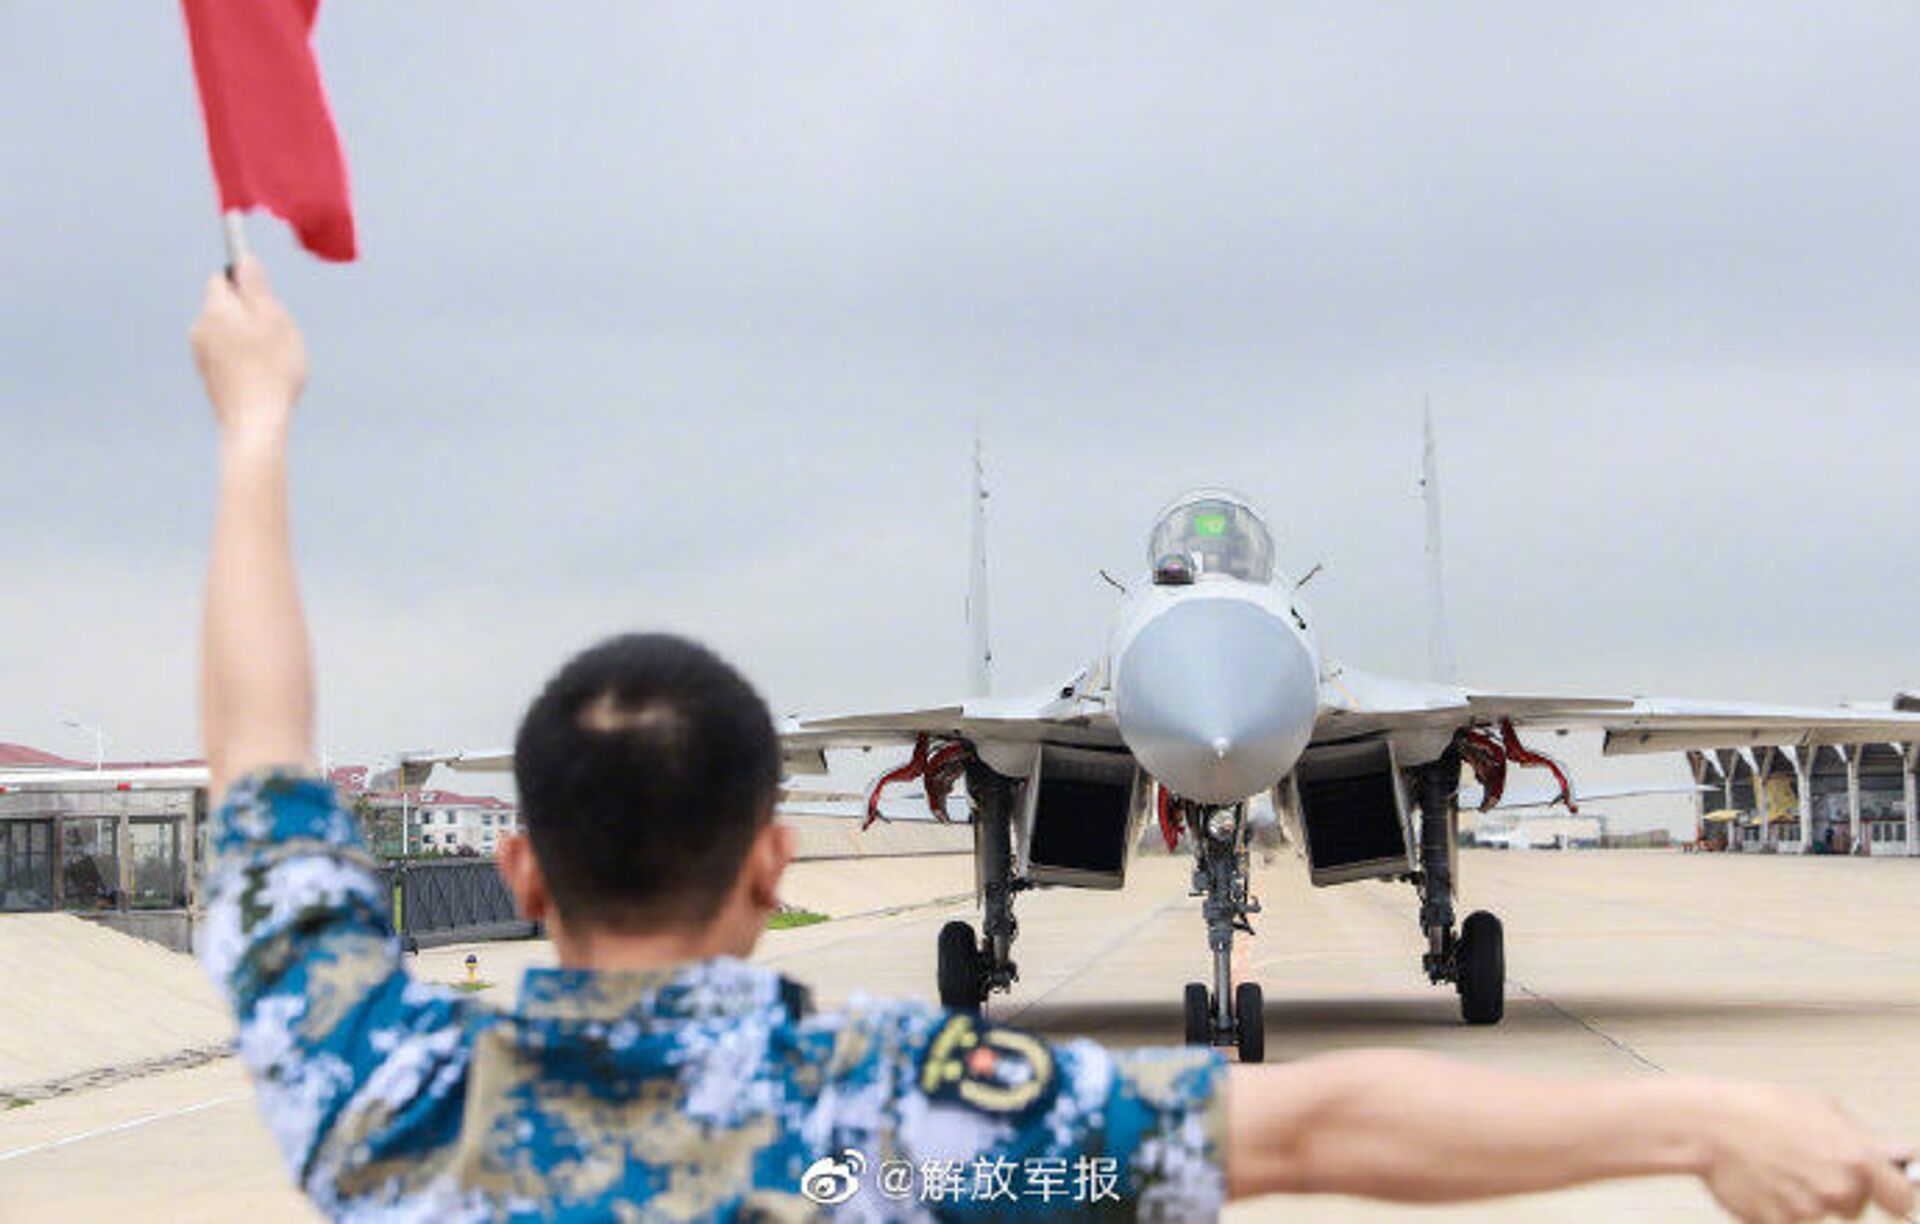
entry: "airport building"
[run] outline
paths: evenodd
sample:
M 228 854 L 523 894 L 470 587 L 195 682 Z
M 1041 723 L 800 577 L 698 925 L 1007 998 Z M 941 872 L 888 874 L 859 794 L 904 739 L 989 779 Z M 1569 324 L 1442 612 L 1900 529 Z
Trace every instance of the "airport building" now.
M 1703 789 L 1696 797 L 1700 843 L 1714 848 L 1763 853 L 1829 853 L 1886 856 L 1920 856 L 1920 828 L 1916 828 L 1920 744 L 1873 744 L 1760 747 L 1687 753 L 1693 777 Z M 1895 707 L 1920 711 L 1920 698 L 1903 695 Z
M 0 768 L 12 778 L 44 777 L 45 783 L 27 782 L 0 786 L 0 911 L 65 910 L 104 916 L 183 910 L 190 904 L 196 886 L 198 832 L 205 815 L 204 769 L 199 762 L 77 762 L 20 745 L 0 744 Z M 104 781 L 136 769 L 144 781 Z M 90 773 L 103 774 L 102 783 L 90 784 Z

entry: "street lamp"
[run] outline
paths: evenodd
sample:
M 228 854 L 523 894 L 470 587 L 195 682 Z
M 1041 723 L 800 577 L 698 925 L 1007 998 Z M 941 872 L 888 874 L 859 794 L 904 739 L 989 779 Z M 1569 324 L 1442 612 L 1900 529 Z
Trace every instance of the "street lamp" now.
M 75 718 L 67 717 L 60 719 L 61 725 L 80 731 L 92 734 L 94 741 L 94 769 L 99 772 L 104 766 L 104 733 L 100 727 L 82 722 Z

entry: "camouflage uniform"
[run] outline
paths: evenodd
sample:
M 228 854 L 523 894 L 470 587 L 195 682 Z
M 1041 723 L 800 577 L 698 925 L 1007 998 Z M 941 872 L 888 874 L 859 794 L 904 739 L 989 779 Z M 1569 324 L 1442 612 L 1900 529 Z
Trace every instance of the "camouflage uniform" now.
M 341 1219 L 901 1219 L 1014 1217 L 1044 1210 L 1114 1218 L 1210 1219 L 1223 1199 L 1224 1066 L 1210 1051 L 1109 1051 L 1089 1041 L 1047 1044 L 1024 1033 L 923 1005 L 856 999 L 844 1014 L 807 1016 L 799 989 L 764 967 L 724 958 L 655 971 L 530 970 L 512 1012 L 406 974 L 378 878 L 350 817 L 323 782 L 288 774 L 260 774 L 237 783 L 213 822 L 202 962 L 239 1015 L 239 1052 L 254 1076 L 260 1105 L 293 1176 L 323 1210 Z

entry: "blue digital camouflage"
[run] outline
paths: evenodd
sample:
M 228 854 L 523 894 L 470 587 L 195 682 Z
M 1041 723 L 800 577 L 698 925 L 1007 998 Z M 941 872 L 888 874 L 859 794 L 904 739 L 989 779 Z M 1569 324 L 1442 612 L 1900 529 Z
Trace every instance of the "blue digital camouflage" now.
M 1057 1044 L 925 1005 L 857 999 L 841 1014 L 805 1016 L 778 974 L 726 958 L 655 971 L 530 970 L 510 1012 L 406 973 L 374 864 L 330 787 L 307 776 L 266 772 L 238 782 L 212 823 L 202 963 L 238 1013 L 240 1054 L 255 1078 L 259 1103 L 292 1175 L 322 1209 L 338 1219 L 852 1219 L 1011 1218 L 1043 1210 L 1107 1218 L 1200 1220 L 1217 1214 L 1223 1195 L 1224 1064 L 1208 1050 L 1111 1051 L 1085 1040 Z

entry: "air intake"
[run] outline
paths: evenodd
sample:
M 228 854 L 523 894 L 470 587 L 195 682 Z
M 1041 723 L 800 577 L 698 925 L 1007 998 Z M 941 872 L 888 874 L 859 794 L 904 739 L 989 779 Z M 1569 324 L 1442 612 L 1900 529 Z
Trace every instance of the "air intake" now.
M 1121 888 L 1130 847 L 1137 842 L 1147 786 L 1130 753 L 1047 746 L 1043 749 L 1039 766 L 1028 786 L 1024 842 L 1027 878 L 1039 883 L 1095 888 Z
M 1365 879 L 1396 877 L 1411 870 L 1408 800 L 1388 741 L 1311 749 L 1301 760 L 1292 776 L 1313 885 L 1325 886 Z

